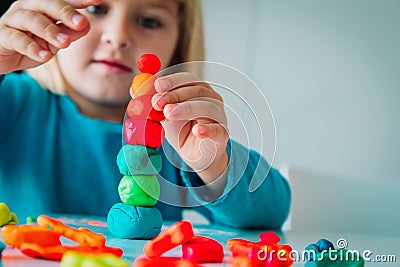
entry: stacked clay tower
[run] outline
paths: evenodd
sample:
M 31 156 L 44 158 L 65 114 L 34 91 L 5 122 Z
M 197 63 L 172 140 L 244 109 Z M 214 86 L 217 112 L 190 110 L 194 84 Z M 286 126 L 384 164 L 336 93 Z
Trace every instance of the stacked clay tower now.
M 162 111 L 157 111 L 152 107 L 151 100 L 155 92 L 154 86 L 154 82 L 156 78 L 155 74 L 160 70 L 161 63 L 158 57 L 153 54 L 144 54 L 138 60 L 138 68 L 141 73 L 135 76 L 132 81 L 130 92 L 132 98 L 128 105 L 124 122 L 123 145 L 117 156 L 117 164 L 121 174 L 123 175 L 118 187 L 118 192 L 122 203 L 118 203 L 112 206 L 108 214 L 107 221 L 110 232 L 116 237 L 134 239 L 150 239 L 156 236 L 160 233 L 163 221 L 160 211 L 153 206 L 157 203 L 160 193 L 160 185 L 155 175 L 160 172 L 162 163 L 161 155 L 156 149 L 161 146 L 164 138 L 164 132 L 161 123 L 165 118 Z

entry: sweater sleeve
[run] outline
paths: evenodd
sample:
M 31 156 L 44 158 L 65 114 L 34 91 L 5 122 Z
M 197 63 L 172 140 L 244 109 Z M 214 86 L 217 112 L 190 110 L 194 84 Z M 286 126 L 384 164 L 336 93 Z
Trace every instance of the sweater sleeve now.
M 243 146 L 237 142 L 230 140 L 227 147 L 229 158 L 229 165 L 227 173 L 227 184 L 222 195 L 218 199 L 214 200 L 207 193 L 206 186 L 200 186 L 204 190 L 199 189 L 199 184 L 198 180 L 201 180 L 196 173 L 182 170 L 181 174 L 183 182 L 190 188 L 191 196 L 200 204 L 210 211 L 212 218 L 209 218 L 214 222 L 232 227 L 243 228 L 250 228 L 279 229 L 282 225 L 287 217 L 290 209 L 291 193 L 288 182 L 276 169 L 271 167 L 265 159 L 258 153 Z
M 16 122 L 26 121 L 30 118 L 32 118 L 31 110 L 35 109 L 37 111 L 39 108 L 42 112 L 47 111 L 48 107 L 44 105 L 47 101 L 47 96 L 49 95 L 49 91 L 44 89 L 30 76 L 24 72 L 14 72 L 3 75 L 0 79 L 0 143 L 3 141 L 2 138 L 8 135 L 10 131 L 14 129 Z M 27 133 L 31 129 L 25 129 Z M 20 136 L 23 136 L 22 131 Z
M 24 76 L 16 73 L 11 73 L 0 76 L 0 138 L 2 138 L 8 131 L 18 117 L 19 112 L 21 107 L 24 103 L 24 99 L 25 99 L 28 92 Z

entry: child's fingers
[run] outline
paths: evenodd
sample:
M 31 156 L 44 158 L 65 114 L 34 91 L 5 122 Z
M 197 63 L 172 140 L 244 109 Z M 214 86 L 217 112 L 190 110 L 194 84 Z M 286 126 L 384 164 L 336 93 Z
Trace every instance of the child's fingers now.
M 227 124 L 227 119 L 224 111 L 223 106 L 214 99 L 198 99 L 196 100 L 188 101 L 178 104 L 168 104 L 164 109 L 164 114 L 167 119 L 176 121 L 181 120 L 187 121 L 200 119 L 208 121 L 218 122 L 222 124 Z
M 155 83 L 155 87 L 156 91 L 160 93 L 169 91 L 176 88 L 180 87 L 184 85 L 188 85 L 197 83 L 198 84 L 200 83 L 207 84 L 195 75 L 191 73 L 185 72 L 178 72 L 180 73 L 176 73 L 161 77 L 156 79 Z
M 90 27 L 89 25 L 84 29 L 80 31 L 75 31 L 67 27 L 62 24 L 59 25 L 59 26 L 62 33 L 64 33 L 69 36 L 71 42 L 72 42 L 82 37 L 87 34 L 90 29 Z
M 86 6 L 83 1 L 68 1 L 71 2 L 76 2 L 77 5 L 73 6 L 66 1 L 58 0 L 19 0 L 21 8 L 29 10 L 36 11 L 43 14 L 53 20 L 54 22 L 57 21 L 73 29 L 78 31 L 83 29 L 88 25 L 88 20 L 81 14 L 75 9 Z
M 155 83 L 155 87 L 156 91 L 162 93 L 162 92 L 166 92 L 172 89 L 183 85 L 184 84 L 196 82 L 201 82 L 200 78 L 199 78 L 195 75 L 191 73 L 185 72 L 180 72 L 161 77 L 156 79 Z
M 98 5 L 102 3 L 104 1 L 102 0 L 65 0 L 65 2 L 69 3 L 71 5 L 76 8 L 85 8 L 92 5 Z
M 46 16 L 38 12 L 24 9 L 23 9 L 8 16 L 6 23 L 7 26 L 24 32 L 28 32 L 42 39 L 56 47 L 61 48 L 65 48 L 70 44 L 71 40 L 69 36 L 61 31 L 59 26 L 58 26 Z
M 41 62 L 45 62 L 49 60 L 52 56 L 52 54 L 41 46 L 25 33 L 15 29 L 9 28 L 0 31 L 0 42 L 4 48 L 10 51 L 15 51 L 20 54 L 24 55 L 30 58 L 35 61 Z
M 27 36 L 23 36 L 17 32 L 12 32 L 22 39 L 22 43 L 24 43 L 26 48 L 15 49 L 22 54 L 38 60 L 37 56 L 39 51 L 41 56 L 40 61 L 48 55 L 39 49 L 40 45 L 29 39 L 31 34 L 38 38 L 48 43 L 43 48 L 49 47 L 64 48 L 68 47 L 71 41 L 78 39 L 88 32 L 89 28 L 89 23 L 85 17 L 75 10 L 76 7 L 83 7 L 91 4 L 95 4 L 101 2 L 100 0 L 77 1 L 79 0 L 68 1 L 75 5 L 74 7 L 68 3 L 61 0 L 20 0 L 13 4 L 10 9 L 5 15 L 2 22 L 5 27 L 9 27 L 21 32 L 26 32 Z M 28 52 L 28 50 L 33 50 L 33 52 Z
M 161 110 L 166 106 L 164 105 L 184 102 L 192 99 L 205 98 L 214 99 L 217 101 L 223 102 L 222 97 L 210 87 L 203 84 L 194 84 L 175 89 L 167 92 L 161 93 L 156 93 L 153 99 L 153 105 L 156 109 Z
M 229 137 L 229 134 L 227 128 L 223 125 L 218 123 L 198 124 L 200 123 L 193 125 L 192 132 L 196 137 L 201 138 L 208 138 L 212 139 L 217 142 L 221 142 L 222 143 L 227 141 Z

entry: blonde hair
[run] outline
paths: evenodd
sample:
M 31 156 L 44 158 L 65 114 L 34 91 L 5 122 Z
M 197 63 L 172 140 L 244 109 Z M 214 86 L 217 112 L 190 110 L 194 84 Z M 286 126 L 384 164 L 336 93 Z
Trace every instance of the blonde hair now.
M 172 65 L 190 61 L 202 61 L 205 59 L 204 36 L 201 5 L 201 1 L 197 0 L 180 0 L 179 21 L 179 27 L 180 35 L 177 47 L 174 54 L 171 64 Z
M 201 1 L 197 0 L 179 0 L 179 36 L 178 43 L 170 63 L 172 65 L 192 61 L 201 61 L 205 59 L 204 36 L 201 5 Z M 55 93 L 61 94 L 65 92 L 65 88 L 67 84 L 61 72 L 56 55 L 50 61 L 35 68 L 27 70 L 28 73 L 38 81 L 41 86 Z

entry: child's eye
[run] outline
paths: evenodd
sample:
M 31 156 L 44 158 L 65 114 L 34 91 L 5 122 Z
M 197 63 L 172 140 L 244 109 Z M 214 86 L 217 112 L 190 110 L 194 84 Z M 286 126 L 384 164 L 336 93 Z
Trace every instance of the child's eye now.
M 161 23 L 157 20 L 152 18 L 146 17 L 141 17 L 137 19 L 138 24 L 146 28 L 153 29 L 159 28 L 161 25 Z
M 93 14 L 106 14 L 108 10 L 107 10 L 106 6 L 102 5 L 95 5 L 87 7 L 88 12 L 92 13 Z

